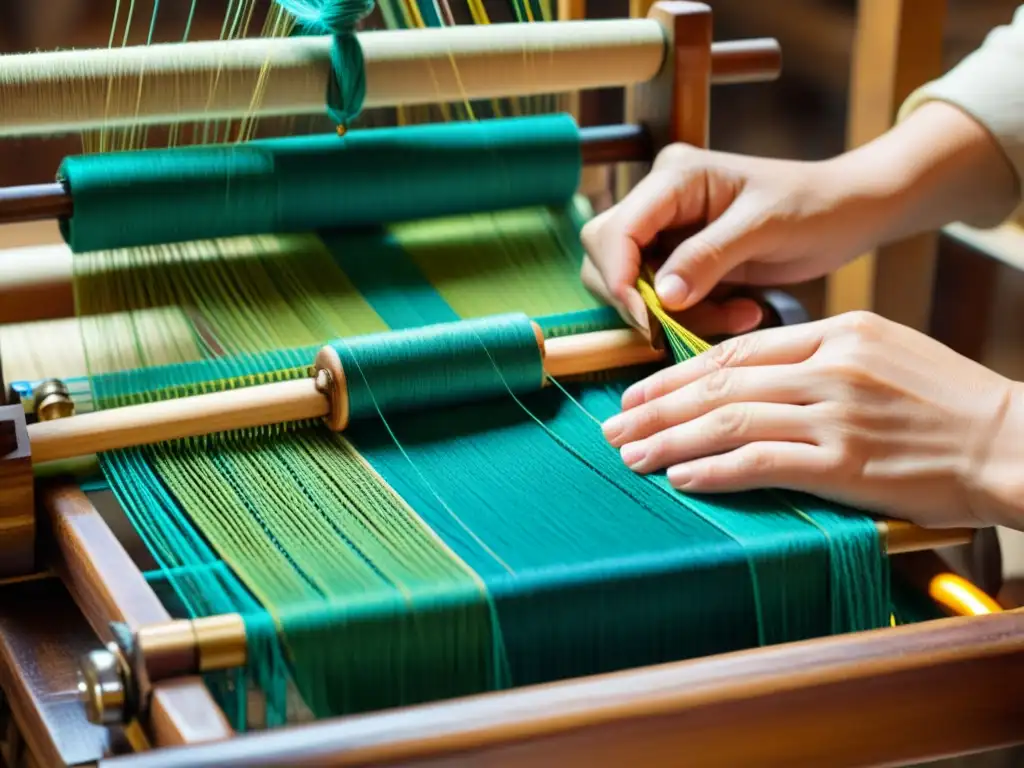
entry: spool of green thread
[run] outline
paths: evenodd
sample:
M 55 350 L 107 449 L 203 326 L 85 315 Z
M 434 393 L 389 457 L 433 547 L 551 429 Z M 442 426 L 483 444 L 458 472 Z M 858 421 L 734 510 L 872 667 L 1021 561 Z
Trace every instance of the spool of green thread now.
M 581 165 L 578 127 L 569 115 L 547 115 L 472 123 L 434 124 L 350 132 L 343 137 L 324 135 L 254 141 L 246 144 L 153 150 L 70 157 L 60 166 L 59 177 L 67 184 L 74 201 L 74 214 L 60 224 L 65 239 L 75 253 L 253 234 L 308 232 L 326 229 L 368 227 L 409 220 L 503 210 L 534 205 L 561 205 L 570 200 L 578 185 Z
M 426 408 L 432 409 L 494 397 L 509 393 L 522 394 L 540 389 L 544 379 L 542 357 L 534 327 L 526 315 L 512 314 L 479 319 L 439 324 L 404 331 L 370 335 L 335 341 L 331 345 L 338 354 L 346 377 L 351 418 L 364 418 Z

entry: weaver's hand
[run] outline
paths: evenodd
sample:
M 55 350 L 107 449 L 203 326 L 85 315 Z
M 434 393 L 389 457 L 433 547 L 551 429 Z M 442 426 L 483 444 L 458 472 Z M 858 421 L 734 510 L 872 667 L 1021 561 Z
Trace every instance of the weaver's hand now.
M 616 306 L 625 319 L 643 327 L 646 315 L 635 285 L 641 269 L 641 252 L 666 230 L 697 230 L 676 248 L 657 272 L 655 287 L 665 308 L 675 312 L 693 307 L 721 281 L 762 285 L 794 283 L 823 275 L 877 244 L 959 220 L 983 227 L 996 225 L 1020 203 L 1020 188 L 1012 167 L 990 132 L 958 108 L 932 101 L 878 140 L 830 160 L 810 163 L 737 156 L 676 145 L 661 151 L 650 174 L 616 205 L 591 220 L 582 233 L 588 256 L 581 275 L 589 289 Z M 749 308 L 719 312 L 712 320 L 732 333 L 749 330 Z
M 856 255 L 870 242 L 870 232 L 855 200 L 842 196 L 842 179 L 828 173 L 825 165 L 737 156 L 674 145 L 659 154 L 650 173 L 621 202 L 588 222 L 581 235 L 588 254 L 582 269 L 582 279 L 590 290 L 616 307 L 626 320 L 643 327 L 646 312 L 635 286 L 641 267 L 641 254 L 663 231 L 709 225 L 683 241 L 668 257 L 657 273 L 655 287 L 666 309 L 677 311 L 692 308 L 722 281 L 762 285 L 792 283 L 820 276 Z M 747 306 L 729 309 L 730 315 L 715 314 L 712 323 L 734 333 L 750 330 L 759 320 Z
M 605 435 L 635 472 L 647 473 L 667 468 L 670 483 L 689 492 L 718 492 L 770 487 L 800 490 L 933 527 L 999 524 L 1024 527 L 1024 388 L 965 358 L 920 333 L 866 313 L 852 313 L 818 322 L 763 331 L 732 339 L 695 358 L 662 371 L 628 389 L 623 398 L 623 412 L 604 424 Z

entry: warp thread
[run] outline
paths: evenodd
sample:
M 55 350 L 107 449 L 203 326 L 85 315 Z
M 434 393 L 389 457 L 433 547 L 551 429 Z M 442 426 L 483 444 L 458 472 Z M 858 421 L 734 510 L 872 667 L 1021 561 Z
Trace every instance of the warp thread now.
M 361 112 L 366 92 L 365 68 L 362 50 L 355 32 L 357 25 L 374 10 L 375 0 L 277 0 L 278 5 L 293 16 L 306 31 L 313 34 L 330 34 L 334 37 L 331 49 L 332 74 L 329 79 L 326 98 L 328 115 L 337 126 L 339 135 L 344 135 L 349 125 Z

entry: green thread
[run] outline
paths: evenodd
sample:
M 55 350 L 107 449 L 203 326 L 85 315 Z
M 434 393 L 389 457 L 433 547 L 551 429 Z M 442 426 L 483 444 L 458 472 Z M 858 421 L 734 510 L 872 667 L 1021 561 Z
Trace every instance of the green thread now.
M 346 374 L 351 419 L 426 408 L 437 409 L 474 400 L 491 398 L 511 391 L 523 393 L 540 389 L 544 379 L 540 348 L 532 325 L 526 315 L 511 315 L 484 319 L 432 325 L 417 329 L 335 341 L 331 345 L 338 354 Z
M 105 327 L 144 353 L 160 324 L 138 322 L 156 305 L 181 306 L 209 359 L 92 376 L 90 387 L 101 408 L 300 376 L 320 343 L 329 338 L 346 361 L 358 420 L 342 438 L 312 424 L 240 432 L 103 457 L 107 477 L 151 546 L 169 551 L 163 576 L 195 616 L 215 609 L 199 598 L 209 587 L 246 609 L 253 636 L 248 677 L 281 715 L 290 679 L 316 714 L 335 714 L 398 705 L 885 624 L 888 590 L 880 542 L 868 518 L 756 493 L 712 501 L 684 497 L 657 478 L 634 476 L 604 441 L 597 423 L 612 412 L 628 379 L 538 389 L 538 347 L 525 310 L 551 335 L 616 326 L 621 322 L 578 288 L 578 211 L 561 207 L 401 223 L 384 232 L 334 232 L 324 238 L 333 254 L 308 237 L 255 238 L 83 255 L 78 273 L 79 310 L 91 317 L 86 345 L 92 358 L 108 344 Z M 520 312 L 512 317 L 479 317 L 493 312 Z M 439 327 L 462 316 L 480 320 Z
M 245 144 L 165 149 L 68 157 L 58 172 L 74 197 L 74 214 L 61 222 L 62 234 L 75 253 L 256 234 L 309 232 L 322 229 L 367 227 L 396 222 L 539 205 L 563 205 L 574 195 L 580 175 L 579 132 L 571 116 L 555 115 L 482 122 L 352 131 L 344 136 L 307 136 L 253 141 Z

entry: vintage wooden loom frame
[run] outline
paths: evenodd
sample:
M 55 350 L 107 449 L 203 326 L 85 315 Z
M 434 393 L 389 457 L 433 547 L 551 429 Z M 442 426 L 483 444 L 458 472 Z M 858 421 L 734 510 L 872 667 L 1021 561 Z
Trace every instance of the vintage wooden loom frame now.
M 929 590 L 962 612 L 990 613 L 739 653 L 236 737 L 198 674 L 241 665 L 246 653 L 244 627 L 237 615 L 174 622 L 100 512 L 73 480 L 34 478 L 33 463 L 219 429 L 322 415 L 337 430 L 346 425 L 344 372 L 327 351 L 310 380 L 67 418 L 67 403 L 58 387 L 38 402 L 49 419 L 27 424 L 22 406 L 4 406 L 0 411 L 0 559 L 5 577 L 0 595 L 0 680 L 11 715 L 5 760 L 36 765 L 97 764 L 114 766 L 380 764 L 447 765 L 462 758 L 502 765 L 677 763 L 682 755 L 688 765 L 892 765 L 1024 742 L 1024 702 L 1015 683 L 1024 671 L 1024 613 L 1005 611 L 943 570 L 931 547 L 964 543 L 970 531 L 924 531 L 900 522 L 879 523 L 890 552 Z M 450 72 L 438 56 L 456 54 L 463 88 L 432 89 L 427 101 L 460 98 L 470 81 L 480 97 L 554 90 L 548 80 L 531 84 L 521 51 L 542 45 L 563 91 L 613 84 L 629 87 L 629 125 L 594 131 L 584 137 L 584 159 L 591 164 L 649 160 L 655 147 L 678 141 L 707 145 L 710 85 L 772 79 L 781 65 L 773 40 L 712 45 L 711 9 L 696 2 L 664 2 L 652 7 L 648 20 L 365 35 L 370 103 L 391 104 L 424 96 L 408 83 L 431 66 Z M 538 333 L 548 373 L 560 375 L 658 359 L 664 353 L 634 333 L 614 331 L 546 342 Z M 64 188 L 47 186 L 0 191 L 0 222 L 67 215 L 73 203 Z M 295 110 L 318 108 L 327 76 L 322 55 L 307 52 L 281 71 L 308 84 L 305 91 L 283 88 Z M 28 276 L 22 289 L 70 290 L 70 277 Z M 563 18 L 579 18 L 577 4 L 564 3 Z

